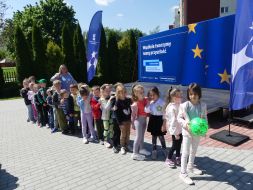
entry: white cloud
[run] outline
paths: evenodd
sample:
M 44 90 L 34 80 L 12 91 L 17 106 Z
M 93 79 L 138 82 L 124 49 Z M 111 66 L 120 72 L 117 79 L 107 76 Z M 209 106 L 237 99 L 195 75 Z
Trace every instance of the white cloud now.
M 125 14 L 119 13 L 118 12 L 117 17 L 123 17 L 124 15 Z
M 102 6 L 107 6 L 114 1 L 116 0 L 95 0 L 95 3 Z

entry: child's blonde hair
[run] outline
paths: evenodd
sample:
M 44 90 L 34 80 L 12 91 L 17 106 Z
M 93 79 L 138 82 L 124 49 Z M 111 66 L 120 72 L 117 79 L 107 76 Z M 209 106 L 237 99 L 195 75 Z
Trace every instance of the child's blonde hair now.
M 60 97 L 63 98 L 66 93 L 67 93 L 69 92 L 65 89 L 62 89 L 60 92 Z
M 172 98 L 173 97 L 174 97 L 178 94 L 176 93 L 181 93 L 181 90 L 178 88 L 173 88 L 171 85 L 171 88 L 167 91 L 166 102 L 166 107 L 170 102 L 171 104 Z
M 82 83 L 78 83 L 78 89 L 80 90 L 82 88 L 89 88 L 89 87 L 86 83 L 80 82 Z
M 133 86 L 132 89 L 132 97 L 133 101 L 138 101 L 138 91 L 139 93 L 142 89 L 144 92 L 144 87 L 141 85 L 137 84 Z
M 117 84 L 116 90 L 116 94 L 115 95 L 117 99 L 119 99 L 119 95 L 121 92 L 126 93 L 127 91 L 124 85 L 123 84 L 121 85 L 120 83 L 118 86 Z
M 109 84 L 105 83 L 107 84 L 104 84 L 100 87 L 100 91 L 101 97 L 105 98 L 107 98 L 103 96 L 105 95 L 103 94 L 106 88 L 109 87 Z
M 61 81 L 60 80 L 57 80 L 53 81 L 53 86 L 58 85 L 62 84 L 61 83 Z

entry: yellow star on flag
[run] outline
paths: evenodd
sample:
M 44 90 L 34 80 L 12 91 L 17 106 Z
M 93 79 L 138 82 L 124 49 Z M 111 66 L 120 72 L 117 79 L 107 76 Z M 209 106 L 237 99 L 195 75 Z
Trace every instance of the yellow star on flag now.
M 188 27 L 188 33 L 193 32 L 195 35 L 196 33 L 195 26 L 196 28 L 197 24 L 189 24 Z
M 224 73 L 220 74 L 222 73 L 218 73 L 218 74 L 221 78 L 221 79 L 220 83 L 227 82 L 229 85 L 230 83 L 229 78 L 230 80 L 231 76 L 230 74 L 229 76 L 227 72 L 225 68 Z
M 201 54 L 203 51 L 203 49 L 199 49 L 199 47 L 197 43 L 196 49 L 192 49 L 192 50 L 194 53 L 194 58 L 199 57 L 200 59 L 201 57 L 202 59 Z

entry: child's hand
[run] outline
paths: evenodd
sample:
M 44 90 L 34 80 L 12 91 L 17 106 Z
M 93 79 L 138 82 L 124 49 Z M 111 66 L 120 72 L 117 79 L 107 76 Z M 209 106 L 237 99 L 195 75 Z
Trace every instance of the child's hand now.
M 66 116 L 66 119 L 69 120 L 69 116 Z
M 133 122 L 132 125 L 132 129 L 135 130 L 135 126 Z
M 42 105 L 45 107 L 48 105 L 45 103 Z
M 62 105 L 64 103 L 64 99 L 61 99 L 60 102 Z
M 186 126 L 185 130 L 186 129 L 189 133 L 190 131 L 190 123 L 187 123 Z
M 118 110 L 117 109 L 117 106 L 115 106 L 111 109 L 114 111 Z
M 73 114 L 69 114 L 71 118 L 72 116 L 73 118 Z
M 175 139 L 178 140 L 180 139 L 180 136 L 179 135 L 175 135 Z
M 164 125 L 166 124 L 162 125 L 161 131 L 164 132 L 166 132 L 166 125 Z

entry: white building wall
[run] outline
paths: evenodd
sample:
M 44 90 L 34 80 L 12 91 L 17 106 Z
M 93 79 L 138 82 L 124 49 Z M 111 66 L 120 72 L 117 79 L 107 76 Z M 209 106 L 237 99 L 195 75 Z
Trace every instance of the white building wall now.
M 183 7 L 184 1 L 185 0 L 180 0 L 179 10 L 180 14 L 180 26 L 183 26 L 184 24 L 184 11 L 183 9 L 184 5 Z
M 174 25 L 175 28 L 180 27 L 180 9 L 179 8 L 175 8 L 174 12 L 175 11 Z
M 236 0 L 220 0 L 220 14 L 221 18 L 223 16 L 227 16 L 233 14 L 235 14 L 236 8 Z

